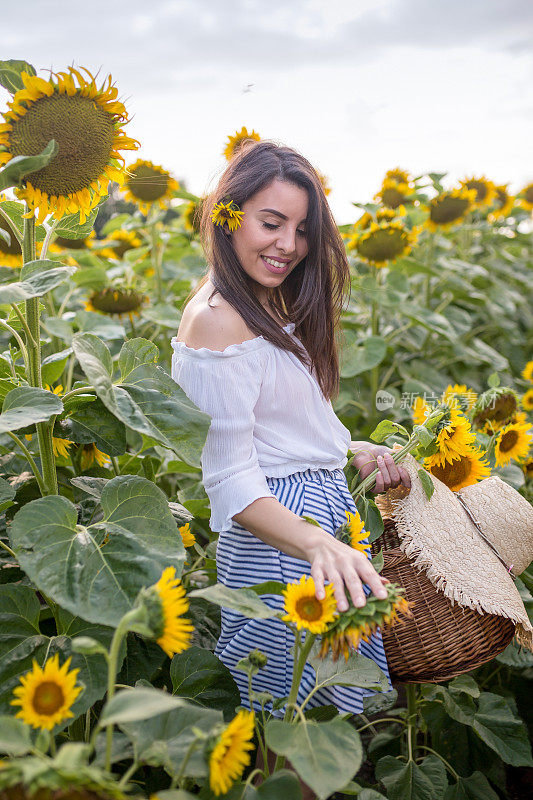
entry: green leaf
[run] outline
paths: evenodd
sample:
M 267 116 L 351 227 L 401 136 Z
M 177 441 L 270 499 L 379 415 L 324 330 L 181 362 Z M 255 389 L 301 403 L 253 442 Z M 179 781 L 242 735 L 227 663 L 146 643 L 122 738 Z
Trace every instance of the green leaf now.
M 87 476 L 80 476 L 75 478 L 71 478 L 70 481 L 73 485 L 90 495 L 100 499 L 103 491 L 106 485 L 109 481 L 109 479 Z
M 347 784 L 359 769 L 362 762 L 362 748 L 359 734 L 348 722 L 337 717 L 329 722 L 319 723 L 312 721 L 300 722 L 295 725 L 271 718 L 266 727 L 266 738 L 268 746 L 276 753 L 287 757 L 303 781 L 308 784 L 319 797 L 324 799 Z
M 18 387 L 8 392 L 5 398 L 0 416 L 0 432 L 14 431 L 36 423 L 48 421 L 53 416 L 61 413 L 63 409 L 63 404 L 58 396 L 47 390 L 31 387 Z
M 154 716 L 179 708 L 188 707 L 186 701 L 161 690 L 150 687 L 137 687 L 120 690 L 103 708 L 99 722 L 99 727 L 104 727 L 110 724 L 118 724 L 122 725 L 148 719 Z
M 29 156 L 23 155 L 17 156 L 11 159 L 0 173 L 0 191 L 19 184 L 22 179 L 27 175 L 39 170 L 47 165 L 57 153 L 59 148 L 55 140 L 51 139 L 40 154 Z
M 386 692 L 363 696 L 363 711 L 367 716 L 371 716 L 375 714 L 385 712 L 394 707 L 398 697 L 397 689 L 393 689 Z
M 90 213 L 86 218 L 86 222 L 80 225 L 80 211 L 62 217 L 54 231 L 54 235 L 66 239 L 71 239 L 73 240 L 86 238 L 92 231 L 98 213 L 102 204 L 106 198 L 103 198 L 100 202 Z
M 271 608 L 260 599 L 251 588 L 232 589 L 220 583 L 200 589 L 195 590 L 189 593 L 190 598 L 201 598 L 221 607 L 231 608 L 248 618 L 257 619 L 266 619 L 277 615 L 277 611 Z
M 52 354 L 43 359 L 41 365 L 43 385 L 47 384 L 51 385 L 57 381 L 63 372 L 69 356 L 72 352 L 72 348 L 68 348 Z
M 175 708 L 167 713 L 154 715 L 149 719 L 132 723 L 123 723 L 119 726 L 133 743 L 139 760 L 151 766 L 163 766 L 171 776 L 176 775 L 195 737 L 194 728 L 208 735 L 218 726 L 223 726 L 224 720 L 219 710 L 203 708 L 181 701 L 183 707 Z M 195 777 L 206 776 L 208 770 L 202 742 L 199 747 L 193 751 L 187 763 L 185 775 Z
M 163 327 L 177 330 L 181 320 L 181 312 L 175 306 L 170 303 L 163 303 L 150 304 L 143 312 L 143 318 Z
M 21 756 L 27 754 L 32 749 L 32 745 L 30 733 L 30 727 L 20 720 L 12 716 L 2 715 L 0 718 L 0 752 L 13 756 Z
M 413 760 L 405 764 L 390 756 L 386 756 L 378 761 L 375 772 L 377 777 L 386 787 L 388 800 L 436 800 L 437 796 L 430 779 Z
M 18 303 L 32 298 L 41 297 L 64 282 L 75 271 L 76 267 L 57 267 L 57 262 L 44 260 L 40 262 L 30 262 L 26 263 L 20 273 L 21 281 L 0 286 L 0 304 Z M 30 266 L 38 263 L 41 271 L 34 270 L 33 274 L 28 274 Z M 28 269 L 24 275 L 22 271 Z
M 6 60 L 0 61 L 0 84 L 12 94 L 24 88 L 24 84 L 21 77 L 21 73 L 24 72 L 31 76 L 36 76 L 35 68 L 27 62 L 22 60 L 11 60 Z
M 526 727 L 523 721 L 514 714 L 503 697 L 489 692 L 482 692 L 479 698 L 479 706 L 473 721 L 473 729 L 482 740 L 501 757 L 504 762 L 516 766 L 533 766 L 533 761 Z
M 467 674 L 462 674 L 450 681 L 448 685 L 448 690 L 453 693 L 458 692 L 462 692 L 474 698 L 480 697 L 480 689 L 473 677 Z
M 424 469 L 418 469 L 417 473 L 419 477 L 426 496 L 428 500 L 430 500 L 435 488 L 432 480 L 428 472 Z
M 343 349 L 341 357 L 341 377 L 346 378 L 358 375 L 380 364 L 385 357 L 387 349 L 387 344 L 385 340 L 377 336 L 368 336 L 362 344 L 351 343 Z
M 86 620 L 115 627 L 125 613 L 131 609 L 141 588 L 156 583 L 167 566 L 175 566 L 179 576 L 185 556 L 185 551 L 165 495 L 155 484 L 139 476 L 122 475 L 109 480 L 102 492 L 101 501 L 103 519 L 87 527 L 77 524 L 77 509 L 66 497 L 48 496 L 28 503 L 15 515 L 9 532 L 11 541 L 21 566 L 40 589 L 64 608 Z
M 28 586 L 8 584 L 0 587 L 0 709 L 14 713 L 10 702 L 13 697 L 13 689 L 18 685 L 21 676 L 31 670 L 34 658 L 41 667 L 46 660 L 58 652 L 61 666 L 71 655 L 71 669 L 79 668 L 77 683 L 84 687 L 72 707 L 74 716 L 59 726 L 58 730 L 65 727 L 103 696 L 106 690 L 106 661 L 101 654 L 88 656 L 74 653 L 72 649 L 70 635 L 85 634 L 99 640 L 103 646 L 109 647 L 113 631 L 102 626 L 91 626 L 62 610 L 58 610 L 59 628 L 63 635 L 50 637 L 41 633 L 39 627 L 40 606 L 34 589 Z
M 365 687 L 383 691 L 388 691 L 389 684 L 386 676 L 376 662 L 358 653 L 351 653 L 347 660 L 341 658 L 334 662 L 332 658 L 319 658 L 316 654 L 320 648 L 316 642 L 309 660 L 315 670 L 317 683 L 321 686 L 328 686 L 335 685 Z
M 78 443 L 86 444 L 94 442 L 101 451 L 114 457 L 124 454 L 127 448 L 126 426 L 109 411 L 99 399 L 95 399 L 95 401 L 80 407 L 66 419 L 62 421 L 62 431 L 66 438 Z
M 386 419 L 379 422 L 375 429 L 371 432 L 370 437 L 374 442 L 381 442 L 391 435 L 397 432 L 398 428 L 403 426 L 398 426 L 398 424 L 393 421 Z
M 379 553 L 371 558 L 371 563 L 376 572 L 380 573 L 384 566 L 384 560 L 383 549 L 381 549 Z
M 210 651 L 199 647 L 194 646 L 173 657 L 170 667 L 170 675 L 173 687 L 173 693 L 179 696 L 193 700 L 204 707 L 218 709 L 224 712 L 225 718 L 229 720 L 234 716 L 236 706 L 240 704 L 241 700 L 238 688 L 228 668 Z
M 456 784 L 449 787 L 445 795 L 445 800 L 499 800 L 499 796 L 492 788 L 486 777 L 480 772 L 477 771 L 467 778 L 459 777 Z
M 153 344 L 141 338 L 127 342 L 119 356 L 119 363 L 126 366 L 125 382 L 115 386 L 112 381 L 112 367 L 111 356 L 105 343 L 92 334 L 78 334 L 72 338 L 72 345 L 77 358 L 88 379 L 107 408 L 128 427 L 163 445 L 194 466 L 200 466 L 200 458 L 211 418 L 196 408 L 169 375 L 152 362 Z M 148 362 L 142 363 L 143 358 L 149 358 Z
M 21 238 L 23 236 L 24 222 L 23 214 L 26 212 L 24 203 L 8 200 L 6 201 L 0 202 L 0 206 L 2 210 L 9 218 L 11 222 L 18 232 Z M 35 225 L 35 235 L 36 241 L 43 241 L 46 235 L 46 230 L 43 225 Z M 5 268 L 11 270 L 11 278 L 12 276 L 12 272 L 11 268 Z
M 419 765 L 420 769 L 430 781 L 433 787 L 435 800 L 444 800 L 445 793 L 448 787 L 448 783 L 446 769 L 441 759 L 434 755 L 428 755 Z

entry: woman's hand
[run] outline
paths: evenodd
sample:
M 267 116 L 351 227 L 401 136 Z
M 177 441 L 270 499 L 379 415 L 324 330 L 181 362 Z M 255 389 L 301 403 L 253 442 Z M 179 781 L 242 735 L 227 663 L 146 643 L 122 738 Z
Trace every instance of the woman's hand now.
M 351 449 L 355 454 L 352 463 L 359 472 L 361 481 L 377 468 L 379 469 L 374 486 L 370 491 L 374 494 L 380 494 L 391 488 L 395 488 L 401 484 L 409 488 L 411 487 L 410 477 L 405 467 L 396 464 L 392 457 L 390 448 L 384 446 L 363 441 L 351 443 Z
M 346 595 L 345 586 L 353 602 L 356 607 L 363 607 L 367 600 L 361 583 L 366 583 L 377 598 L 384 598 L 388 595 L 383 585 L 390 581 L 378 574 L 365 554 L 352 548 L 329 534 L 322 529 L 315 529 L 317 535 L 308 552 L 308 559 L 311 566 L 311 572 L 315 585 L 315 592 L 317 599 L 323 599 L 325 595 L 324 584 L 326 580 L 333 586 L 334 594 L 339 611 L 346 611 L 349 605 Z

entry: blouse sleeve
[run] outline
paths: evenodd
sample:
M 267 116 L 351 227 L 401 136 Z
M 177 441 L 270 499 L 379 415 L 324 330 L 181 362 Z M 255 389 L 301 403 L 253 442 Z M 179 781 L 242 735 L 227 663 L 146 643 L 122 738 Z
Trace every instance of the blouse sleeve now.
M 232 518 L 258 498 L 274 496 L 259 465 L 253 435 L 255 420 L 254 411 L 268 359 L 268 351 L 261 336 L 238 344 L 231 345 L 221 352 L 205 348 L 193 349 L 174 338 L 172 344 L 174 351 L 172 358 L 172 377 L 196 406 L 212 418 L 201 457 L 203 483 L 211 505 L 210 528 L 216 532 L 227 530 L 234 524 Z

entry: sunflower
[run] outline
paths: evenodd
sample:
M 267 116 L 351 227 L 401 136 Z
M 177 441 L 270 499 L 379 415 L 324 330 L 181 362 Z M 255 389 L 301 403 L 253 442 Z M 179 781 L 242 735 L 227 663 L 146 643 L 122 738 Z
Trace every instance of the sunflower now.
M 378 268 L 386 266 L 390 262 L 394 262 L 397 258 L 407 255 L 416 243 L 418 237 L 419 229 L 414 227 L 412 231 L 407 230 L 401 222 L 398 220 L 384 223 L 372 222 L 368 230 L 358 235 L 353 244 L 360 258 Z
M 522 377 L 529 382 L 533 382 L 533 359 L 532 361 L 528 361 L 521 373 Z
M 323 189 L 326 196 L 330 194 L 331 192 L 331 188 L 328 181 L 327 177 L 322 173 L 320 171 L 316 170 L 317 175 L 319 179 Z
M 185 594 L 185 590 L 180 581 L 176 576 L 175 567 L 168 567 L 163 570 L 160 580 L 152 588 L 158 600 L 158 628 L 155 638 L 160 647 L 170 658 L 188 648 L 194 627 L 191 621 L 181 616 L 189 610 L 189 602 Z
M 411 408 L 413 415 L 413 421 L 418 425 L 423 425 L 427 417 L 431 411 L 431 406 L 426 402 L 427 401 L 418 394 L 415 399 Z
M 122 169 L 117 169 L 117 162 L 125 162 L 118 150 L 135 150 L 140 146 L 138 141 L 125 136 L 123 129 L 128 120 L 125 106 L 116 100 L 118 91 L 111 83 L 111 74 L 98 89 L 95 77 L 84 67 L 90 81 L 72 67 L 68 67 L 69 72 L 51 72 L 49 81 L 22 71 L 21 76 L 25 88 L 16 92 L 4 115 L 5 124 L 0 125 L 0 144 L 5 150 L 0 153 L 0 164 L 8 163 L 12 159 L 20 155 L 31 156 L 41 153 L 50 140 L 54 139 L 58 146 L 58 152 L 48 165 L 24 178 L 23 185 L 14 190 L 17 196 L 28 204 L 30 211 L 24 216 L 32 216 L 38 209 L 37 224 L 41 223 L 52 212 L 57 219 L 68 213 L 80 212 L 80 224 L 84 223 L 91 211 L 107 193 L 109 180 L 123 181 Z
M 478 178 L 474 177 L 459 181 L 460 185 L 467 190 L 475 190 L 474 208 L 481 208 L 492 205 L 494 199 L 496 195 L 496 189 L 494 183 L 483 176 Z
M 346 612 L 342 612 L 333 622 L 328 625 L 323 633 L 319 654 L 319 658 L 325 658 L 331 649 L 334 662 L 342 653 L 347 661 L 351 650 L 357 650 L 361 640 L 368 642 L 378 628 L 387 624 L 392 626 L 401 621 L 401 616 L 412 616 L 411 606 L 415 604 L 403 597 L 404 589 L 393 583 L 387 583 L 384 588 L 387 592 L 387 597 L 381 599 L 372 594 L 367 596 L 365 605 L 361 607 L 350 606 Z
M 533 388 L 527 390 L 522 396 L 521 401 L 522 407 L 528 411 L 533 410 Z
M 187 523 L 183 526 L 178 528 L 184 547 L 188 548 L 195 544 L 196 540 L 195 536 L 190 530 L 190 523 Z
M 469 421 L 456 404 L 449 402 L 446 406 L 445 415 L 439 423 L 437 427 L 438 432 L 435 440 L 438 450 L 435 454 L 428 457 L 427 463 L 432 466 L 436 464 L 441 465 L 445 461 L 451 461 L 469 453 L 475 443 L 476 438 Z
M 448 230 L 459 223 L 463 222 L 468 212 L 472 210 L 476 197 L 476 193 L 474 189 L 468 190 L 461 188 L 443 192 L 431 199 L 428 205 L 429 216 L 423 226 L 432 232 Z
M 83 472 L 93 466 L 95 460 L 99 466 L 105 467 L 110 461 L 109 456 L 98 449 L 95 443 L 90 443 L 81 445 L 81 451 L 80 465 Z
M 186 230 L 192 233 L 198 234 L 200 230 L 200 222 L 202 213 L 204 198 L 201 198 L 199 203 L 191 201 L 183 207 L 183 222 Z
M 85 304 L 85 310 L 110 315 L 116 315 L 120 317 L 124 314 L 139 313 L 142 306 L 147 298 L 132 288 L 117 288 L 110 286 L 92 293 L 89 299 Z
M 508 217 L 514 206 L 515 201 L 515 197 L 509 194 L 507 190 L 508 183 L 504 185 L 493 185 L 496 193 L 493 200 L 493 208 L 491 212 L 488 216 L 489 221 L 493 223 L 500 219 L 504 219 Z
M 364 522 L 361 518 L 357 510 L 355 514 L 346 510 L 347 524 L 351 547 L 359 551 L 368 556 L 370 553 L 371 548 L 367 541 L 365 542 L 368 538 L 368 534 L 364 529 Z
M 442 394 L 441 402 L 447 404 L 449 398 L 459 406 L 463 412 L 467 412 L 471 410 L 477 401 L 477 393 L 472 390 L 468 390 L 466 385 L 449 384 Z
M 476 482 L 490 476 L 490 468 L 488 462 L 482 458 L 484 455 L 481 450 L 475 449 L 471 449 L 469 452 L 452 461 L 444 460 L 440 464 L 434 463 L 433 465 L 427 464 L 428 470 L 453 491 L 457 491 L 462 488 L 476 483 Z
M 253 130 L 249 133 L 244 125 L 239 133 L 237 130 L 233 136 L 229 136 L 224 148 L 223 154 L 229 162 L 240 148 L 244 141 L 249 140 L 261 141 L 259 134 Z
M 105 257 L 120 260 L 127 251 L 137 248 L 142 245 L 142 241 L 134 231 L 127 231 L 117 230 L 112 232 L 104 243 L 106 246 L 99 251 L 99 254 Z
M 529 458 L 531 459 L 525 461 L 521 466 L 526 478 L 533 478 L 533 458 Z
M 390 180 L 400 184 L 412 184 L 411 177 L 408 171 L 404 170 L 399 167 L 396 167 L 392 169 L 387 171 L 385 175 L 385 180 Z
M 254 712 L 242 709 L 218 736 L 209 756 L 209 775 L 210 787 L 216 796 L 227 793 L 235 781 L 240 778 L 245 768 L 251 762 L 251 752 L 254 748 L 253 740 L 254 730 Z
M 508 387 L 491 387 L 478 398 L 473 408 L 473 424 L 477 427 L 481 428 L 491 422 L 489 428 L 496 429 L 503 423 L 508 423 L 517 410 L 519 403 L 519 398 L 516 392 Z
M 527 185 L 523 188 L 519 194 L 519 205 L 527 211 L 533 211 L 533 182 Z
M 403 182 L 399 183 L 394 180 L 386 178 L 383 182 L 381 189 L 374 195 L 374 199 L 379 201 L 388 208 L 395 209 L 410 202 L 409 197 L 413 193 L 411 188 L 408 183 Z
M 83 687 L 75 685 L 79 669 L 69 670 L 71 656 L 66 660 L 62 667 L 59 667 L 59 654 L 57 653 L 46 661 L 42 669 L 34 659 L 32 669 L 20 678 L 21 685 L 16 687 L 13 692 L 15 699 L 11 701 L 11 705 L 21 707 L 15 716 L 22 719 L 28 725 L 46 730 L 51 730 L 58 724 L 74 716 L 71 709 Z
M 222 226 L 227 222 L 230 232 L 241 226 L 244 212 L 240 211 L 236 203 L 232 201 L 225 203 L 221 201 L 214 205 L 214 206 L 211 216 L 212 221 L 215 225 Z
M 325 596 L 322 600 L 316 599 L 314 578 L 302 575 L 299 583 L 289 583 L 283 593 L 285 600 L 285 608 L 286 614 L 281 618 L 287 622 L 292 622 L 296 624 L 298 630 L 304 629 L 316 634 L 320 633 L 326 629 L 328 623 L 332 621 L 337 613 L 336 603 L 333 593 L 333 585 L 325 585 Z
M 527 457 L 531 443 L 533 439 L 532 426 L 526 423 L 512 423 L 503 427 L 498 433 L 495 443 L 495 461 L 497 466 L 505 466 L 512 460 L 518 461 Z
M 160 208 L 165 208 L 168 201 L 179 188 L 179 184 L 163 167 L 146 160 L 138 159 L 135 163 L 129 166 L 126 171 L 126 176 L 122 190 L 127 200 L 138 205 L 142 214 L 147 215 L 153 204 L 157 204 Z

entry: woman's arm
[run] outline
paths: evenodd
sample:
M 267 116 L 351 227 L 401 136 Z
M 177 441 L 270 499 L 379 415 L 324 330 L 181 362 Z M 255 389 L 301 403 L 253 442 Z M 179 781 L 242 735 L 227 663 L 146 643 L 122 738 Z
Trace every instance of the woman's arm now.
M 233 516 L 233 519 L 262 541 L 292 557 L 309 562 L 311 566 L 310 572 L 315 581 L 316 595 L 321 600 L 324 596 L 324 580 L 329 581 L 333 585 L 335 597 L 339 610 L 346 610 L 348 606 L 345 591 L 346 585 L 355 606 L 365 606 L 366 599 L 362 586 L 362 582 L 368 585 L 377 597 L 385 597 L 386 593 L 382 585 L 388 581 L 376 572 L 366 555 L 354 549 L 340 541 L 323 529 L 302 519 L 278 501 L 274 496 L 270 498 L 258 498 L 241 512 Z

